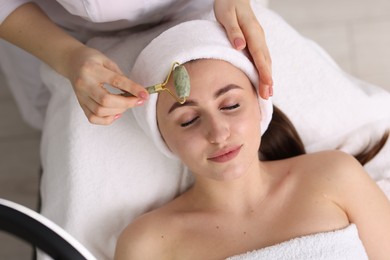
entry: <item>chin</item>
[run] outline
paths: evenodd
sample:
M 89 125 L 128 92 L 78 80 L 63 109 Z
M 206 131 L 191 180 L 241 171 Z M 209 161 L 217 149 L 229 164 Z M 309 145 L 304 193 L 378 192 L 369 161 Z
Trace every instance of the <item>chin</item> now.
M 239 167 L 229 166 L 228 165 L 227 169 L 216 172 L 213 173 L 211 178 L 217 181 L 233 181 L 239 179 L 247 174 L 248 170 L 248 167 L 238 166 Z

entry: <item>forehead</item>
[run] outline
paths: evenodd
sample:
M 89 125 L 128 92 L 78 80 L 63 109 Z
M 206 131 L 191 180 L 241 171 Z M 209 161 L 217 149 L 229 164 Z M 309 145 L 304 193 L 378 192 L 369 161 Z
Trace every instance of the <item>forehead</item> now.
M 184 65 L 187 70 L 190 77 L 191 87 L 191 93 L 197 93 L 203 87 L 207 87 L 204 85 L 210 85 L 206 88 L 210 90 L 210 87 L 221 87 L 221 84 L 229 84 L 234 83 L 238 85 L 244 85 L 250 83 L 248 77 L 239 69 L 230 63 L 222 60 L 210 59 L 198 59 L 185 63 Z M 167 86 L 173 91 L 173 80 L 171 77 Z
M 230 63 L 222 60 L 210 59 L 201 59 L 188 62 L 184 64 L 190 78 L 190 94 L 189 99 L 205 99 L 213 96 L 216 90 L 230 84 L 234 84 L 239 86 L 244 89 L 253 89 L 252 85 L 245 73 Z M 158 103 L 167 104 L 171 104 L 176 101 L 167 93 L 163 92 L 159 94 Z M 175 94 L 175 89 L 173 85 L 173 77 L 170 78 L 166 87 L 170 89 Z

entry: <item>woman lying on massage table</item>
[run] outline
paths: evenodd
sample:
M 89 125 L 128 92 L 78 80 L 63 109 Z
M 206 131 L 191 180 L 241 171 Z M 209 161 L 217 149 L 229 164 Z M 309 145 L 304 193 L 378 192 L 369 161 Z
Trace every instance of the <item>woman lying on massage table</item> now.
M 191 80 L 191 93 L 185 105 L 179 105 L 170 95 L 163 93 L 150 99 L 144 108 L 138 108 L 133 111 L 142 128 L 154 139 L 157 147 L 169 157 L 176 156 L 189 168 L 195 179 L 194 184 L 185 192 L 167 204 L 138 218 L 125 229 L 119 238 L 116 251 L 116 259 L 219 259 L 235 256 L 230 259 L 262 259 L 266 257 L 281 259 L 286 256 L 296 259 L 308 259 L 344 257 L 350 259 L 386 259 L 390 254 L 388 243 L 390 239 L 390 203 L 384 194 L 366 173 L 359 162 L 351 156 L 338 151 L 326 151 L 307 155 L 297 133 L 284 115 L 276 107 L 272 118 L 272 103 L 260 98 L 255 89 L 258 79 L 252 64 L 243 53 L 230 48 L 228 40 L 218 36 L 221 29 L 214 22 L 194 21 L 175 26 L 181 29 L 181 36 L 172 43 L 178 52 L 171 55 L 172 60 L 160 61 L 166 69 L 175 60 L 185 65 Z M 140 74 L 154 61 L 150 49 L 162 49 L 170 33 L 177 29 L 173 28 L 153 41 L 138 58 L 134 70 Z M 381 141 L 368 152 L 373 157 L 387 139 L 385 134 Z M 201 34 L 204 26 L 214 27 L 215 33 Z M 202 38 L 202 47 L 191 44 Z M 170 79 L 167 86 L 173 89 L 173 83 Z

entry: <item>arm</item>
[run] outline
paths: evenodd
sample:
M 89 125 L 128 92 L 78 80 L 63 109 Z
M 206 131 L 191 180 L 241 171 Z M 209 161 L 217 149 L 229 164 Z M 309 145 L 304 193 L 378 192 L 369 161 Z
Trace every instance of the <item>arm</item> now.
M 0 26 L 0 37 L 25 50 L 45 62 L 59 73 L 68 78 L 71 82 L 79 102 L 90 122 L 98 124 L 109 124 L 114 120 L 115 116 L 122 113 L 129 107 L 133 107 L 147 98 L 147 94 L 142 87 L 126 78 L 120 70 L 118 66 L 104 55 L 96 50 L 89 48 L 77 40 L 66 33 L 49 19 L 47 16 L 39 7 L 32 3 L 28 3 L 19 7 L 6 18 Z M 128 98 L 108 93 L 104 88 L 100 87 L 103 83 L 107 83 L 133 94 L 137 97 Z
M 267 99 L 273 95 L 272 66 L 272 62 L 266 42 L 264 32 L 251 8 L 249 0 L 215 0 L 214 5 L 214 10 L 217 20 L 223 25 L 232 44 L 237 49 L 243 49 L 247 46 L 260 75 L 259 90 L 260 97 Z
M 388 259 L 390 252 L 389 242 L 390 240 L 390 202 L 382 191 L 364 170 L 362 166 L 355 160 L 351 157 L 347 157 L 344 161 L 343 172 L 340 172 L 340 178 L 338 181 L 339 196 L 342 198 L 341 205 L 345 210 L 351 222 L 357 225 L 360 237 L 366 249 L 368 255 L 370 259 Z
M 117 241 L 114 259 L 117 260 L 138 259 L 142 259 L 142 253 L 140 253 L 146 250 L 148 249 L 141 245 L 143 244 L 140 239 L 135 238 L 136 233 L 137 232 L 130 229 L 132 228 L 128 227 L 121 233 Z
M 154 250 L 153 244 L 149 243 L 148 245 L 147 241 L 143 241 L 142 233 L 138 234 L 136 228 L 127 227 L 123 233 L 120 236 L 117 242 L 116 246 L 114 260 L 126 260 L 135 259 L 133 260 L 142 259 L 154 259 L 150 256 L 150 252 Z
M 174 259 L 172 255 L 173 250 L 169 250 L 169 244 L 166 244 L 164 239 L 161 238 L 161 222 L 159 219 L 155 220 L 145 220 L 146 214 L 127 226 L 120 235 L 117 241 L 114 259 L 117 260 L 127 260 L 132 259 L 136 260 L 138 259 L 142 260 L 151 259 Z M 146 219 L 150 219 L 147 216 Z

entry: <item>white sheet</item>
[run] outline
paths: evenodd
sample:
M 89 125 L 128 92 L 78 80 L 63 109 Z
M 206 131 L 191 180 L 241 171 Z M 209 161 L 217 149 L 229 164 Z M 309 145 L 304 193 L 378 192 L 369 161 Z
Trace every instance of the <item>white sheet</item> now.
M 87 121 L 76 100 L 69 82 L 47 67 L 41 69 L 43 79 L 52 92 L 43 133 L 41 155 L 44 172 L 42 180 L 43 214 L 64 228 L 90 250 L 99 259 L 112 259 L 117 235 L 134 217 L 171 199 L 186 187 L 191 180 L 186 173 L 181 174 L 182 166 L 176 161 L 169 161 L 162 155 L 152 149 L 153 145 L 144 135 L 135 122 L 131 112 L 125 113 L 120 120 L 107 127 L 91 125 Z M 274 103 L 286 112 L 297 128 L 309 151 L 338 148 L 342 143 L 346 149 L 355 150 L 358 145 L 355 141 L 372 134 L 378 136 L 378 126 L 390 128 L 390 94 L 383 89 L 356 81 L 339 69 L 327 55 L 317 46 L 301 36 L 273 12 L 254 4 L 254 8 L 266 32 L 273 61 L 275 88 Z M 160 28 L 148 32 L 130 35 L 122 35 L 115 38 L 95 38 L 90 44 L 100 49 L 118 63 L 124 71 L 129 71 L 136 55 L 147 42 L 159 33 Z M 366 169 L 378 181 L 390 178 L 390 143 Z

